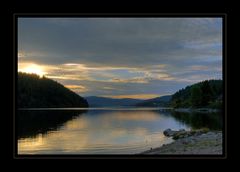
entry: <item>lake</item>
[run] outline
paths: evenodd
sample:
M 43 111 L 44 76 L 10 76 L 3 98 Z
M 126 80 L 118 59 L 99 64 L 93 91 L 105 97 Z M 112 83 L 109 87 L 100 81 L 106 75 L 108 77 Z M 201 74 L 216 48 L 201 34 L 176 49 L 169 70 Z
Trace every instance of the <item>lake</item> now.
M 189 130 L 203 127 L 207 127 L 211 129 L 222 130 L 222 116 L 218 113 L 205 114 L 193 113 L 186 113 L 174 112 L 168 109 L 152 108 L 109 108 L 67 109 L 61 108 L 63 109 L 42 109 L 20 110 L 17 111 L 17 134 L 18 154 L 134 154 L 172 142 L 173 140 L 163 135 L 163 131 L 168 128 L 176 130 L 181 129 Z

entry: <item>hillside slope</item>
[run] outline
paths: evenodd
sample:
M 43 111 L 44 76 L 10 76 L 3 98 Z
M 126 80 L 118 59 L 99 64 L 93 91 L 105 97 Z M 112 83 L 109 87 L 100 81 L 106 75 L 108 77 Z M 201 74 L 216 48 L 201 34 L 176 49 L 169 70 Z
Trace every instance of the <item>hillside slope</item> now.
M 141 102 L 136 104 L 136 106 L 147 107 L 166 107 L 170 105 L 170 103 L 169 103 L 171 99 L 172 96 L 171 95 L 167 95 L 167 96 L 156 97 L 156 98 L 145 100 Z
M 52 80 L 45 77 L 40 78 L 39 76 L 35 74 L 30 74 L 18 72 L 17 93 L 17 102 L 18 108 L 36 108 L 65 107 L 88 107 L 88 102 L 83 98 L 77 94 L 57 82 Z
M 138 103 L 142 101 L 143 100 L 135 99 L 125 98 L 121 99 L 117 99 L 102 97 L 92 96 L 88 96 L 90 97 L 84 97 L 86 98 L 88 102 L 90 107 L 111 107 L 115 106 L 113 107 L 120 106 L 133 106 Z

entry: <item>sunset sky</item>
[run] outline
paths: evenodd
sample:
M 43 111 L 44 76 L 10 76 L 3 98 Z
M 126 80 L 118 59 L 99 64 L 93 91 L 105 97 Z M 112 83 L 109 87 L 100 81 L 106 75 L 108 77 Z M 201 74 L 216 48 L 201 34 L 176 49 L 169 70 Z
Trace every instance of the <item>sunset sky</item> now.
M 207 79 L 222 79 L 222 18 L 18 18 L 18 71 L 34 73 L 48 77 L 59 82 L 82 96 L 101 96 L 119 98 L 135 98 L 146 99 L 171 94 L 180 89 L 188 85 Z

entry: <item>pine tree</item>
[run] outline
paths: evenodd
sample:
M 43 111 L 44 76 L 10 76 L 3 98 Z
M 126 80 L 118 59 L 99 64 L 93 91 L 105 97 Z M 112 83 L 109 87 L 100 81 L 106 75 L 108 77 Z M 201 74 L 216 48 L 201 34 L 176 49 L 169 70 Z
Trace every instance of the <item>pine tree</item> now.
M 202 102 L 202 91 L 200 87 L 196 85 L 197 86 L 193 86 L 191 89 L 191 103 L 193 107 L 200 107 Z
M 213 92 L 210 86 L 209 81 L 205 81 L 202 83 L 201 90 L 203 94 L 202 95 L 201 105 L 203 106 L 207 106 L 209 103 L 213 98 Z

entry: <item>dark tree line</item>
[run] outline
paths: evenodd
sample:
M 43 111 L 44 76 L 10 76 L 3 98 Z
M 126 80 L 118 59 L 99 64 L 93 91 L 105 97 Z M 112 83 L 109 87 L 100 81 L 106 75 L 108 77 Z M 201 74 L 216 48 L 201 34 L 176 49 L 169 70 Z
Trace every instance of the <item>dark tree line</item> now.
M 180 90 L 177 92 L 172 96 L 171 105 L 176 108 L 183 107 L 190 107 L 197 108 L 202 107 L 217 108 L 221 108 L 222 106 L 223 87 L 223 83 L 222 80 L 205 80 L 207 81 L 200 82 L 196 84 L 192 85 Z
M 43 76 L 42 78 L 35 74 L 30 74 L 18 72 L 17 93 L 17 102 L 18 108 L 38 108 L 59 107 L 88 107 L 88 103 L 85 99 L 80 96 L 57 82 L 47 78 Z

